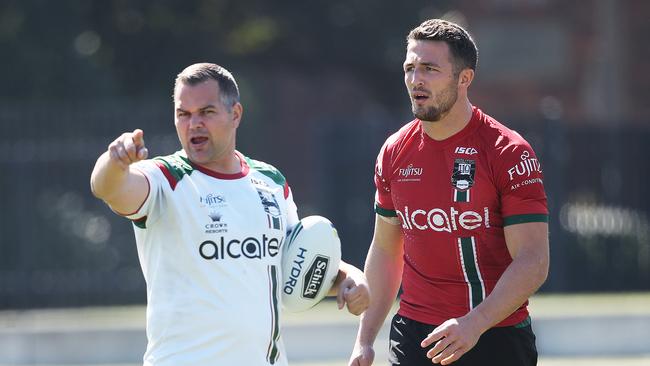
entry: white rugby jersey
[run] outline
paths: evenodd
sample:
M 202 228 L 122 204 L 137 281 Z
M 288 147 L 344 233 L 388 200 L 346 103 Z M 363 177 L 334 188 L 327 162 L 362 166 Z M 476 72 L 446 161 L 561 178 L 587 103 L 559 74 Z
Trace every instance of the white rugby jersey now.
M 175 154 L 135 163 L 135 167 L 144 173 L 149 182 L 150 192 L 141 208 L 127 217 L 133 221 L 139 259 L 147 286 L 147 329 L 148 345 L 144 357 L 144 365 L 198 365 L 286 365 L 287 361 L 280 335 L 281 250 L 287 230 L 298 223 L 297 211 L 289 188 L 282 174 L 270 165 L 247 158 L 237 152 L 242 164 L 242 172 L 237 174 L 221 174 L 191 163 L 182 150 Z

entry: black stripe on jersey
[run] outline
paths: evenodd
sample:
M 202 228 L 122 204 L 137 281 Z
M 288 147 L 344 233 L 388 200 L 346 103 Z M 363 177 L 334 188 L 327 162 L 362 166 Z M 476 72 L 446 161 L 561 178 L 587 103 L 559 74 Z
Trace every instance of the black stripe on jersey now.
M 280 355 L 279 353 L 278 342 L 280 337 L 279 316 L 278 275 L 277 266 L 273 265 L 268 266 L 269 284 L 269 295 L 271 314 L 271 323 L 272 327 L 271 332 L 271 337 L 269 345 L 267 349 L 267 361 L 272 365 L 278 361 Z

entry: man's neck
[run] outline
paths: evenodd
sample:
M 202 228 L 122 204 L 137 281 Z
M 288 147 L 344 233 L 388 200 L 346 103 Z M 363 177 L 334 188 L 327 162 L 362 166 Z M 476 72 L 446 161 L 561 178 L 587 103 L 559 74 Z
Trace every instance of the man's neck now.
M 466 99 L 458 101 L 443 118 L 438 121 L 432 122 L 426 121 L 422 121 L 422 127 L 425 133 L 434 140 L 441 141 L 446 139 L 461 131 L 468 124 L 471 119 L 473 111 L 471 103 Z
M 241 159 L 238 153 L 234 150 L 220 158 L 203 164 L 199 163 L 198 164 L 212 171 L 223 174 L 236 174 L 242 172 L 242 164 Z

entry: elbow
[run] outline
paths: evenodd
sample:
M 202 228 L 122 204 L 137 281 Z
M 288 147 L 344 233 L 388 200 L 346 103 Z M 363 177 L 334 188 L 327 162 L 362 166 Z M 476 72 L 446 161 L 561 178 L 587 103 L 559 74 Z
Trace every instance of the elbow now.
M 110 205 L 109 201 L 111 199 L 109 191 L 108 191 L 106 186 L 102 184 L 100 184 L 92 176 L 90 182 L 90 190 L 94 197 L 95 197 L 105 202 L 105 203 Z
M 91 177 L 90 184 L 90 190 L 94 197 L 99 198 L 100 198 L 99 194 L 98 193 L 93 182 L 93 180 Z
M 536 279 L 537 287 L 538 288 L 542 286 L 548 278 L 549 270 L 549 259 L 547 255 L 539 260 L 536 266 L 535 265 L 534 278 Z
M 95 177 L 91 175 L 90 184 L 90 190 L 94 197 L 98 198 L 99 199 L 104 200 L 105 194 L 101 189 L 97 187 L 97 183 L 95 181 Z
M 540 271 L 539 277 L 538 278 L 539 282 L 539 286 L 537 287 L 541 287 L 546 281 L 548 277 L 549 270 L 547 265 L 544 269 L 545 270 Z

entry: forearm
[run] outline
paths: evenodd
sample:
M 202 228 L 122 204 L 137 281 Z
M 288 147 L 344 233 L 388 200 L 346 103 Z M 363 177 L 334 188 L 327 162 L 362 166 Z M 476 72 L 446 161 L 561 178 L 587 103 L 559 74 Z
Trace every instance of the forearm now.
M 498 281 L 493 291 L 486 297 L 484 301 L 470 312 L 467 316 L 474 318 L 482 333 L 500 322 L 519 308 L 544 282 L 547 276 L 548 270 L 548 262 L 542 257 L 531 255 L 523 255 L 514 259 Z
M 363 272 L 354 266 L 348 263 L 341 261 L 339 265 L 339 270 L 338 275 L 332 287 L 328 293 L 329 296 L 336 296 L 338 291 L 341 284 L 345 278 L 349 277 L 353 278 L 356 283 L 366 282 L 365 280 Z
M 374 342 L 395 300 L 401 282 L 403 261 L 401 251 L 397 253 L 372 246 L 366 261 L 365 272 L 372 295 L 372 300 L 370 306 L 362 316 L 357 337 L 357 342 L 362 345 L 372 345 Z
M 123 186 L 127 179 L 129 170 L 129 166 L 125 167 L 118 164 L 110 159 L 109 152 L 106 152 L 98 158 L 91 175 L 91 188 L 92 192 L 96 197 L 108 202 L 112 199 L 111 198 L 119 192 L 119 188 Z

